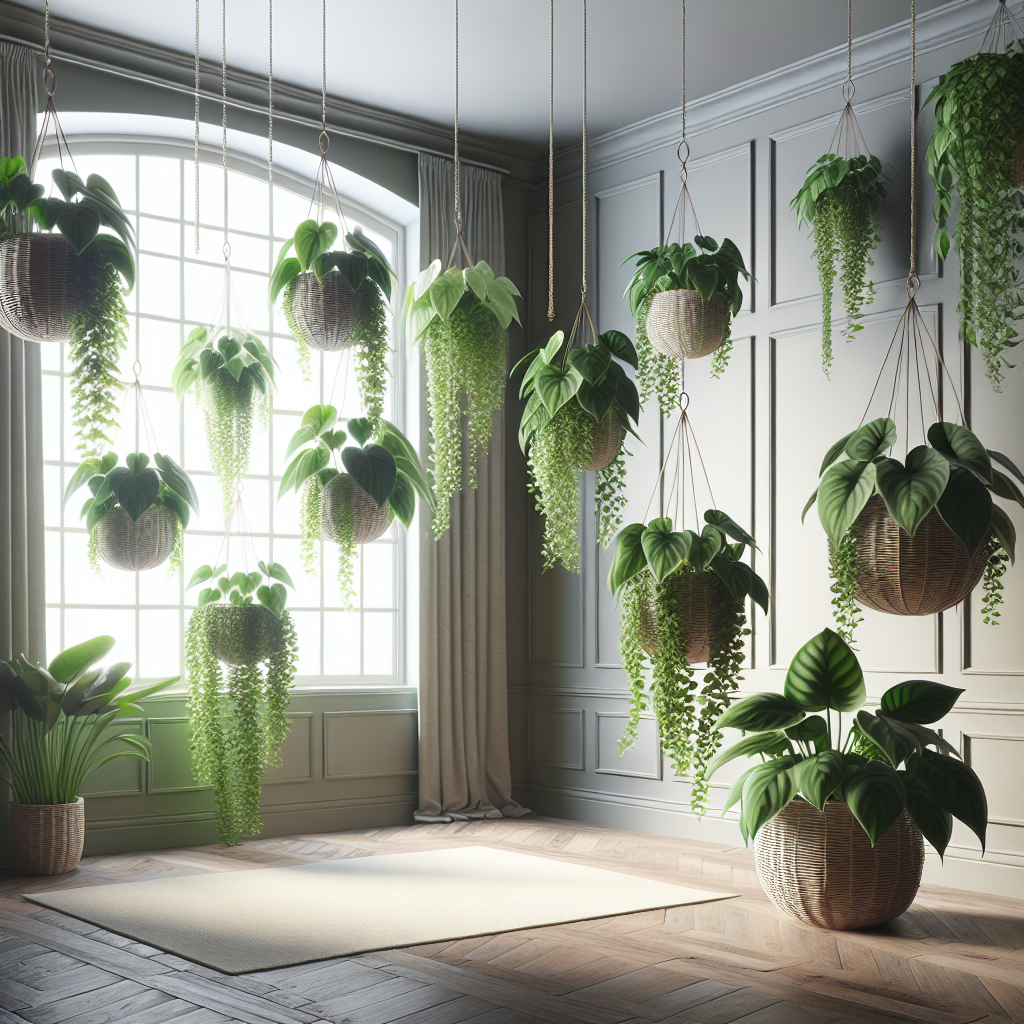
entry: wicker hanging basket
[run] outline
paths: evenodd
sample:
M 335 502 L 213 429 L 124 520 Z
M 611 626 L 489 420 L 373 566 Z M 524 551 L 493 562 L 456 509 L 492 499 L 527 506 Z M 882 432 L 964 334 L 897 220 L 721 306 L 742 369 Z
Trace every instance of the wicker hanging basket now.
M 194 614 L 204 614 L 207 634 L 212 652 L 217 659 L 229 665 L 254 665 L 283 650 L 284 638 L 281 620 L 261 605 L 208 604 Z
M 124 509 L 118 507 L 108 511 L 95 527 L 95 537 L 99 556 L 107 564 L 125 571 L 146 571 L 167 562 L 173 548 L 177 529 L 177 519 L 170 510 L 162 506 L 150 506 L 134 522 Z
M 67 873 L 76 868 L 82 856 L 85 834 L 84 798 L 78 797 L 75 802 L 62 804 L 26 804 L 11 802 L 10 809 L 9 841 L 11 865 L 15 873 L 22 875 L 53 875 Z
M 875 493 L 869 500 L 855 522 L 853 532 L 856 553 L 860 564 L 856 597 L 862 605 L 884 613 L 914 616 L 929 615 L 955 607 L 976 587 L 982 576 L 987 561 L 984 544 L 972 557 L 934 509 L 926 517 L 913 537 L 898 527 L 889 515 L 881 497 Z
M 645 324 L 648 337 L 657 350 L 677 360 L 700 358 L 711 354 L 727 340 L 730 326 L 729 306 L 723 294 L 715 293 L 707 304 L 697 290 L 671 290 L 654 294 L 649 304 Z
M 358 299 L 347 279 L 339 272 L 326 273 L 321 283 L 311 271 L 297 275 L 286 301 L 288 308 L 286 312 L 290 328 L 309 344 L 323 351 L 336 351 L 345 349 L 350 343 L 350 336 L 356 316 Z
M 348 514 L 352 516 L 352 541 L 359 545 L 373 541 L 384 535 L 394 517 L 390 506 L 380 506 L 348 473 L 341 473 L 331 479 L 327 486 L 322 508 L 321 531 L 324 539 L 337 543 L 343 539 L 343 525 Z
M 669 588 L 672 602 L 682 625 L 681 630 L 687 643 L 687 663 L 707 663 L 710 655 L 719 615 L 735 613 L 743 607 L 727 601 L 724 586 L 712 572 L 696 573 L 679 571 L 669 576 L 665 583 Z M 651 600 L 641 607 L 639 633 L 641 645 L 651 658 L 658 654 L 656 598 L 652 594 Z
M 619 421 L 616 411 L 612 408 L 594 428 L 592 457 L 588 463 L 582 467 L 582 472 L 602 470 L 606 468 L 617 458 L 621 448 L 624 433 Z
M 879 926 L 901 915 L 911 906 L 920 885 L 924 862 L 924 847 L 921 833 L 905 811 L 872 848 L 868 837 L 845 803 L 828 800 L 824 814 L 798 797 L 760 828 L 755 839 L 756 869 L 761 886 L 777 907 L 793 917 L 822 928 L 848 930 Z
M 83 309 L 85 297 L 79 269 L 80 258 L 60 233 L 22 233 L 0 241 L 0 327 L 23 339 L 39 342 L 67 342 L 71 339 L 69 323 L 71 316 Z

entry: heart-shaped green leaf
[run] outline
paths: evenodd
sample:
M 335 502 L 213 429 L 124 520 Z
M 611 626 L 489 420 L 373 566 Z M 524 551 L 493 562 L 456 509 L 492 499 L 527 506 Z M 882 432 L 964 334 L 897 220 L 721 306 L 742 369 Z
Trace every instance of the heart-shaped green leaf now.
M 548 412 L 552 416 L 575 395 L 583 379 L 579 371 L 570 364 L 563 371 L 559 365 L 547 363 L 540 367 L 533 380 L 534 386 Z
M 592 384 L 598 384 L 604 379 L 612 360 L 610 351 L 602 345 L 591 345 L 584 348 L 571 350 L 569 354 L 569 362 L 574 366 L 584 379 Z
M 319 226 L 315 220 L 309 219 L 299 224 L 294 233 L 294 241 L 295 251 L 304 272 L 309 270 L 315 258 L 331 249 L 337 237 L 338 227 L 334 224 L 328 221 Z
M 406 477 L 429 508 L 434 508 L 433 494 L 416 450 L 403 433 L 391 421 L 381 418 L 377 425 L 378 443 L 391 453 L 395 461 L 397 471 Z
M 803 720 L 804 712 L 781 693 L 763 692 L 743 699 L 730 706 L 715 722 L 714 729 L 734 728 L 749 732 L 762 732 L 782 730 L 792 726 Z
M 930 724 L 936 722 L 948 713 L 964 690 L 936 682 L 924 680 L 908 680 L 891 686 L 882 696 L 880 704 L 881 713 L 890 718 L 903 723 Z
M 57 217 L 56 226 L 78 255 L 82 253 L 96 237 L 101 223 L 101 216 L 97 209 L 83 200 L 77 203 L 67 204 Z
M 950 464 L 937 450 L 921 445 L 908 452 L 905 468 L 896 459 L 880 458 L 876 468 L 876 483 L 891 518 L 912 537 L 942 495 L 950 477 Z
M 796 787 L 790 770 L 797 760 L 791 756 L 774 759 L 754 767 L 745 779 L 742 792 L 742 816 L 748 835 L 753 839 L 761 826 L 781 811 L 796 795 Z
M 116 467 L 107 476 L 107 480 L 118 502 L 134 521 L 147 509 L 152 505 L 156 498 L 160 487 L 160 480 L 156 471 L 151 468 L 143 468 L 139 473 L 133 473 L 128 467 Z
M 165 485 L 181 497 L 198 512 L 199 508 L 199 502 L 198 495 L 190 479 L 183 469 L 170 457 L 159 453 L 154 453 L 154 460 Z
M 363 448 L 349 447 L 342 450 L 342 461 L 346 469 L 361 488 L 369 494 L 378 505 L 383 506 L 387 504 L 395 485 L 397 470 L 395 459 L 387 449 L 377 444 L 370 444 Z
M 888 417 L 873 420 L 858 428 L 849 438 L 844 448 L 848 457 L 855 461 L 872 461 L 895 443 L 897 436 L 895 423 Z
M 364 417 L 350 419 L 347 424 L 349 432 L 359 445 L 363 447 L 373 434 L 373 425 L 369 419 Z
M 461 271 L 454 267 L 444 273 L 439 275 L 430 287 L 430 299 L 436 313 L 442 321 L 447 319 L 458 305 L 466 290 L 466 284 Z
M 876 466 L 874 462 L 849 460 L 837 463 L 827 469 L 820 482 L 817 494 L 818 515 L 823 527 L 833 544 L 838 546 L 864 507 L 874 490 L 876 479 Z
M 263 585 L 258 588 L 256 596 L 261 605 L 273 614 L 276 618 L 280 618 L 284 610 L 286 600 L 286 596 L 283 586 L 279 590 L 275 587 Z
M 927 433 L 928 440 L 932 447 L 953 465 L 966 469 L 976 475 L 978 479 L 987 484 L 992 482 L 992 469 L 991 460 L 987 451 L 975 434 L 966 427 L 958 424 L 942 421 L 932 424 Z
M 840 711 L 853 711 L 862 706 L 866 698 L 866 689 L 862 670 L 852 650 L 838 634 L 826 628 L 800 648 L 793 658 L 784 684 L 784 694 L 791 703 L 807 711 L 818 711 L 828 708 Z
M 855 432 L 855 430 L 842 437 L 830 447 L 823 458 L 819 471 L 819 477 L 823 474 L 828 467 L 832 465 L 839 456 L 845 453 L 845 446 Z
M 870 761 L 866 764 L 847 767 L 842 782 L 844 798 L 851 812 L 869 837 L 872 847 L 895 823 L 906 806 L 907 794 L 905 785 L 894 769 L 879 761 Z
M 1015 555 L 1015 529 L 1013 523 L 1003 509 L 993 503 L 992 511 L 991 528 L 1002 548 L 1010 558 L 1012 565 Z
M 926 750 L 922 755 L 912 755 L 907 764 L 907 770 L 925 785 L 932 798 L 938 805 L 968 826 L 978 836 L 984 852 L 988 819 L 987 798 L 980 780 L 971 768 L 954 758 Z
M 959 539 L 972 557 L 989 535 L 993 504 L 990 492 L 974 473 L 964 468 L 952 468 L 947 485 L 938 500 L 936 508 L 943 521 Z
M 719 555 L 711 561 L 711 568 L 736 600 L 741 602 L 749 595 L 767 614 L 770 598 L 768 588 L 762 579 L 745 563 Z
M 933 846 L 942 858 L 951 838 L 953 823 L 952 815 L 937 804 L 926 785 L 916 776 L 906 771 L 897 772 L 906 787 L 906 805 L 908 813 L 924 836 Z
M 606 348 L 614 356 L 634 368 L 638 368 L 638 354 L 632 341 L 622 332 L 615 330 L 610 330 L 598 335 L 598 342 Z
M 611 375 L 607 375 L 596 385 L 585 380 L 581 383 L 576 394 L 576 398 L 581 408 L 599 423 L 611 408 L 616 398 L 617 382 Z
M 710 509 L 703 514 L 706 522 L 718 528 L 735 541 L 739 541 L 754 548 L 758 547 L 753 537 L 730 517 L 725 513 L 717 509 Z
M 642 538 L 645 528 L 643 524 L 635 523 L 625 527 L 618 533 L 615 553 L 607 581 L 610 592 L 614 595 L 623 584 L 647 568 L 647 559 L 643 549 Z
M 822 811 L 829 797 L 834 793 L 841 783 L 846 765 L 844 756 L 839 750 L 827 749 L 802 761 L 793 770 L 794 779 L 801 793 L 806 800 Z
M 661 518 L 652 521 L 641 534 L 641 543 L 651 573 L 659 583 L 681 566 L 688 558 L 691 546 L 698 537 L 691 531 L 673 532 L 671 519 Z
M 896 768 L 912 754 L 920 752 L 920 745 L 915 737 L 910 733 L 897 721 L 888 719 L 884 716 L 879 717 L 873 716 L 864 710 L 860 710 L 856 717 L 856 726 L 862 737 L 870 741 L 888 760 L 892 767 Z

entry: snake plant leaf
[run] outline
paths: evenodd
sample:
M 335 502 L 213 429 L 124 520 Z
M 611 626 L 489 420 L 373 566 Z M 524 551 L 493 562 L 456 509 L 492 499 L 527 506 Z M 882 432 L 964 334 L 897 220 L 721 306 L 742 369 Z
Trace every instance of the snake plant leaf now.
M 778 731 L 770 731 L 748 736 L 722 751 L 708 763 L 704 777 L 709 780 L 719 768 L 737 758 L 759 754 L 778 755 L 792 748 L 784 732 Z
M 994 494 L 1007 500 L 1013 501 L 1024 507 L 1024 494 L 1013 479 L 998 470 L 993 469 L 991 489 Z
M 612 355 L 636 369 L 638 365 L 639 359 L 635 346 L 628 336 L 618 330 L 610 330 L 600 334 L 597 339 L 599 344 L 603 345 Z
M 415 513 L 416 501 L 416 494 L 407 477 L 400 473 L 396 477 L 395 484 L 388 501 L 392 510 L 406 528 L 410 527 Z
M 349 447 L 342 450 L 342 462 L 357 484 L 372 497 L 378 505 L 386 505 L 394 488 L 397 472 L 395 459 L 385 447 L 377 444 L 370 444 L 363 448 Z
M 842 783 L 844 798 L 851 812 L 868 836 L 872 847 L 895 823 L 906 807 L 907 799 L 906 785 L 894 769 L 879 761 L 870 761 L 866 764 L 846 767 Z
M 698 537 L 691 531 L 673 531 L 671 518 L 654 519 L 641 534 L 641 544 L 651 572 L 655 579 L 659 583 L 686 562 L 690 553 L 691 546 Z
M 722 714 L 714 724 L 714 729 L 734 728 L 749 732 L 773 732 L 786 729 L 802 721 L 804 717 L 804 711 L 782 694 L 766 692 L 752 695 L 733 704 Z
M 992 466 L 989 454 L 975 434 L 963 425 L 941 421 L 931 425 L 927 432 L 927 438 L 932 447 L 949 461 L 951 465 L 964 468 L 976 475 L 984 484 L 992 483 Z
M 754 538 L 728 515 L 717 509 L 709 509 L 703 515 L 706 522 L 718 528 L 735 541 L 739 541 L 753 548 L 757 548 Z
M 118 502 L 134 521 L 153 504 L 159 491 L 160 481 L 157 471 L 147 467 L 136 473 L 127 467 L 116 467 L 107 476 L 107 480 Z
M 953 823 L 952 815 L 941 807 L 933 798 L 927 786 L 916 776 L 902 769 L 897 773 L 903 782 L 906 789 L 906 808 L 909 815 L 925 837 L 942 858 L 951 838 Z
M 891 686 L 882 696 L 880 704 L 880 713 L 899 722 L 918 724 L 932 724 L 948 714 L 964 690 L 928 680 L 908 680 Z
M 364 446 L 373 434 L 373 425 L 369 419 L 364 417 L 359 417 L 348 420 L 348 430 L 352 436 L 360 446 Z
M 331 249 L 337 237 L 338 231 L 337 225 L 330 222 L 324 222 L 321 226 L 315 219 L 309 219 L 300 223 L 294 233 L 294 241 L 295 251 L 303 271 L 309 270 L 315 258 Z
M 623 584 L 647 568 L 647 559 L 642 546 L 642 536 L 646 527 L 641 523 L 635 523 L 627 526 L 619 532 L 614 556 L 607 580 L 609 591 L 614 595 Z
M 171 457 L 158 453 L 154 453 L 154 460 L 165 485 L 177 494 L 195 510 L 199 512 L 199 498 L 194 486 L 186 473 Z
M 850 435 L 843 449 L 851 460 L 869 462 L 880 456 L 895 443 L 897 436 L 896 424 L 888 416 L 870 421 L 859 428 Z
M 1015 527 L 1005 511 L 997 505 L 993 504 L 992 511 L 991 527 L 1002 548 L 1009 557 L 1012 565 L 1015 557 Z
M 433 493 L 429 485 L 426 474 L 415 448 L 394 423 L 382 418 L 378 421 L 377 432 L 377 442 L 391 453 L 395 461 L 397 471 L 408 479 L 421 498 L 432 511 L 434 507 Z
M 856 461 L 850 460 L 836 463 L 827 469 L 820 482 L 817 493 L 817 502 L 819 519 L 833 545 L 838 546 L 866 504 L 874 490 L 876 481 L 876 464 L 869 461 Z
M 602 345 L 593 345 L 578 349 L 574 349 L 569 352 L 568 360 L 578 371 L 584 380 L 594 385 L 598 384 L 604 379 L 612 360 L 611 352 Z
M 796 795 L 796 786 L 790 770 L 797 761 L 796 756 L 786 756 L 770 760 L 754 767 L 745 779 L 742 791 L 742 818 L 749 836 L 754 839 L 761 826 L 781 811 Z
M 987 798 L 982 784 L 972 769 L 957 759 L 926 750 L 921 755 L 912 755 L 907 764 L 908 771 L 923 783 L 937 804 L 966 825 L 978 836 L 984 853 L 988 818 Z
M 826 469 L 834 463 L 839 456 L 845 453 L 846 444 L 852 437 L 856 431 L 852 431 L 841 438 L 830 447 L 823 458 L 819 471 L 819 477 L 824 473 Z
M 936 508 L 942 520 L 959 539 L 972 557 L 989 536 L 993 504 L 990 492 L 974 473 L 964 468 L 953 468 L 945 489 L 938 500 Z
M 950 474 L 950 464 L 937 450 L 921 445 L 908 452 L 905 466 L 890 458 L 881 458 L 876 465 L 876 483 L 890 516 L 898 525 L 913 537 L 928 513 L 934 508 L 946 487 Z
M 834 749 L 827 749 L 807 758 L 796 765 L 793 770 L 794 781 L 801 794 L 820 811 L 824 811 L 825 804 L 841 784 L 846 766 L 846 762 L 842 752 Z
M 866 689 L 862 670 L 853 652 L 843 639 L 833 630 L 826 628 L 803 645 L 793 657 L 786 679 L 783 692 L 791 703 L 806 711 L 819 711 L 827 708 L 847 712 L 861 708 L 866 698 Z

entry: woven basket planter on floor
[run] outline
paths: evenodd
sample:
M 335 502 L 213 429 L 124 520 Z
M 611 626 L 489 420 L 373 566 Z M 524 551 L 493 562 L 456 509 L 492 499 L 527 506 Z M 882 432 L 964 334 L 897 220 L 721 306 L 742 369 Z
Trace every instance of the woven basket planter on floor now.
M 928 514 L 913 537 L 897 526 L 888 513 L 881 497 L 876 494 L 871 497 L 858 517 L 853 527 L 856 551 L 860 565 L 856 599 L 868 608 L 891 614 L 918 616 L 929 615 L 952 608 L 963 600 L 978 584 L 984 571 L 986 557 L 984 544 L 972 557 L 934 509 Z
M 657 350 L 679 361 L 685 358 L 693 359 L 710 355 L 727 340 L 730 326 L 729 308 L 725 298 L 716 292 L 706 304 L 697 290 L 672 290 L 657 293 L 650 300 L 645 324 L 648 337 Z
M 24 233 L 0 241 L 0 327 L 23 339 L 39 342 L 66 342 L 70 340 L 69 316 L 83 309 L 84 297 L 79 275 L 79 257 L 62 235 L 55 233 Z
M 341 528 L 346 512 L 350 509 L 352 517 L 352 539 L 355 544 L 360 545 L 376 540 L 384 534 L 390 525 L 394 514 L 388 505 L 381 506 L 347 473 L 340 473 L 328 482 L 324 498 L 321 525 L 321 532 L 324 539 L 337 543 L 341 541 Z
M 290 303 L 290 326 L 309 344 L 323 351 L 337 351 L 347 347 L 357 308 L 357 297 L 347 279 L 339 272 L 329 272 L 320 283 L 311 271 L 297 276 L 286 302 Z
M 85 833 L 84 799 L 79 796 L 75 802 L 64 804 L 26 804 L 11 802 L 9 836 L 11 866 L 16 873 L 22 875 L 51 875 L 67 873 L 76 868 L 82 856 Z
M 134 522 L 124 509 L 114 508 L 102 518 L 94 529 L 99 557 L 107 564 L 119 569 L 129 571 L 145 571 L 156 567 L 167 561 L 172 551 L 177 525 L 176 516 L 168 509 L 161 506 L 150 506 Z
M 666 579 L 676 612 L 682 623 L 682 629 L 688 644 L 687 663 L 706 663 L 710 655 L 712 642 L 717 623 L 716 618 L 723 607 L 730 613 L 730 604 L 723 605 L 724 587 L 713 573 L 677 572 Z M 649 656 L 654 657 L 658 653 L 656 600 L 653 596 L 650 603 L 641 608 L 639 633 L 641 645 Z
M 254 665 L 283 650 L 284 637 L 281 621 L 269 610 L 258 604 L 246 605 L 210 604 L 199 610 L 206 617 L 206 628 L 212 652 L 217 659 L 229 665 Z
M 615 411 L 611 409 L 599 423 L 595 425 L 593 436 L 593 448 L 591 460 L 581 468 L 583 472 L 601 470 L 607 468 L 617 457 L 621 449 L 623 431 Z
M 777 907 L 797 919 L 824 928 L 846 930 L 875 927 L 901 916 L 912 904 L 920 884 L 924 862 L 924 847 L 921 833 L 905 811 L 872 849 L 869 838 L 844 803 L 829 800 L 823 813 L 798 797 L 760 828 L 755 839 L 756 869 L 761 886 Z

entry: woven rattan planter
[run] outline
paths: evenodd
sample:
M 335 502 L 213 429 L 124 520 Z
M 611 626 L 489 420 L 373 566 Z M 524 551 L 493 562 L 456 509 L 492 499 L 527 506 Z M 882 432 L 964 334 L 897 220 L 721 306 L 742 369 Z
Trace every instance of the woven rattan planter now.
M 655 294 L 650 301 L 645 323 L 647 335 L 655 348 L 678 361 L 703 357 L 711 354 L 727 340 L 730 325 L 729 308 L 725 298 L 718 292 L 706 304 L 697 290 L 671 290 Z
M 623 433 L 617 414 L 614 409 L 609 411 L 601 421 L 594 427 L 593 442 L 593 450 L 591 460 L 581 468 L 583 472 L 601 470 L 607 468 L 617 457 L 621 449 Z
M 389 506 L 381 506 L 347 473 L 341 473 L 330 480 L 325 490 L 321 523 L 321 532 L 324 539 L 337 543 L 343 539 L 343 524 L 347 515 L 352 515 L 352 541 L 356 544 L 363 544 L 376 540 L 384 534 L 390 525 L 393 515 Z
M 105 563 L 119 569 L 129 571 L 145 571 L 156 567 L 167 561 L 173 548 L 177 525 L 176 516 L 168 509 L 161 506 L 153 506 L 146 510 L 134 522 L 124 509 L 114 508 L 105 515 L 95 527 L 95 537 L 99 556 Z
M 356 315 L 358 299 L 347 279 L 339 272 L 329 272 L 320 283 L 312 272 L 297 275 L 286 301 L 289 305 L 289 326 L 309 344 L 323 351 L 335 351 L 346 348 Z
M 75 802 L 63 804 L 33 804 L 11 803 L 9 835 L 11 866 L 18 875 L 52 875 L 70 872 L 76 868 L 82 856 L 85 833 L 84 799 L 79 796 Z
M 824 928 L 846 930 L 875 927 L 902 915 L 912 904 L 920 884 L 924 861 L 924 847 L 921 833 L 905 811 L 872 849 L 868 837 L 844 803 L 829 800 L 823 814 L 810 804 L 797 797 L 758 831 L 755 841 L 756 867 L 760 884 L 776 906 L 797 919 Z
M 217 659 L 229 665 L 254 665 L 283 650 L 284 639 L 281 621 L 262 605 L 254 604 L 250 605 L 210 604 L 199 610 L 205 617 L 207 634 L 212 652 Z
M 688 645 L 687 663 L 703 663 L 708 661 L 719 614 L 735 614 L 736 606 L 725 601 L 725 588 L 713 573 L 677 572 L 666 579 L 667 584 Z M 650 602 L 641 608 L 639 634 L 641 645 L 649 656 L 654 657 L 658 653 L 656 600 L 652 595 Z
M 876 494 L 871 497 L 855 522 L 853 529 L 856 552 L 860 563 L 856 599 L 865 606 L 889 614 L 916 616 L 929 615 L 952 608 L 959 603 L 976 587 L 982 576 L 986 561 L 984 544 L 973 557 L 933 509 L 926 517 L 913 537 L 898 527 L 889 515 L 881 497 Z
M 0 327 L 19 337 L 36 342 L 66 342 L 70 340 L 69 317 L 83 308 L 84 297 L 79 268 L 80 258 L 63 236 L 57 233 L 28 233 L 15 235 L 0 242 Z

